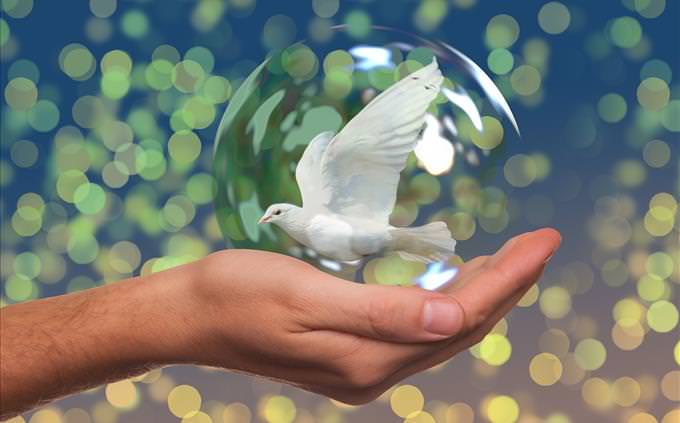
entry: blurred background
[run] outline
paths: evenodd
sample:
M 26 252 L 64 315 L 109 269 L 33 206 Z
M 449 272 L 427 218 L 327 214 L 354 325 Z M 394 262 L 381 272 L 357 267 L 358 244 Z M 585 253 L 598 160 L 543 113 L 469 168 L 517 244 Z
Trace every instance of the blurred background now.
M 494 251 L 507 237 L 548 224 L 562 230 L 565 243 L 543 278 L 481 343 L 444 364 L 406 380 L 369 405 L 351 407 L 277 383 L 204 368 L 179 366 L 155 371 L 69 397 L 10 421 L 38 423 L 186 422 L 423 422 L 562 423 L 577 422 L 680 423 L 680 352 L 677 297 L 680 281 L 678 234 L 678 147 L 680 127 L 680 4 L 674 0 L 549 1 L 451 0 L 320 0 L 287 2 L 258 0 L 142 1 L 93 0 L 76 2 L 1 0 L 0 37 L 3 100 L 0 174 L 2 305 L 76 291 L 190 262 L 226 246 L 213 209 L 212 155 L 219 118 L 243 79 L 272 51 L 299 39 L 325 37 L 332 25 L 345 24 L 360 41 L 372 25 L 385 25 L 456 46 L 490 74 L 512 106 L 523 137 L 508 144 L 502 161 L 497 162 L 507 219 L 490 223 L 469 209 L 461 208 L 456 235 L 462 260 Z

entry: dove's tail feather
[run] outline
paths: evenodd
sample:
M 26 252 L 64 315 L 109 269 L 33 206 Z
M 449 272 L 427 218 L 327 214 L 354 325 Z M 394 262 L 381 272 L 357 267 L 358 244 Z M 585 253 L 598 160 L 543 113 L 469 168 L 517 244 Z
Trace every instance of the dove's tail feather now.
M 454 255 L 456 242 L 453 238 L 445 222 L 437 221 L 419 227 L 409 228 L 394 228 L 389 232 L 392 236 L 392 241 L 390 245 L 390 250 L 396 251 L 400 257 L 406 260 L 423 262 L 428 263 L 445 260 Z

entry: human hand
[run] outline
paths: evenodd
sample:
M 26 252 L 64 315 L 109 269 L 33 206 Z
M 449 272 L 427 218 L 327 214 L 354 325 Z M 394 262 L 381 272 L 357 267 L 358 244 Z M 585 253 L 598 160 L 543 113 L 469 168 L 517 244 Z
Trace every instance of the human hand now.
M 304 262 L 282 255 L 252 250 L 229 250 L 213 254 L 196 263 L 191 291 L 193 313 L 189 319 L 194 341 L 179 361 L 190 361 L 269 377 L 352 404 L 367 403 L 402 379 L 442 362 L 480 341 L 513 306 L 540 276 L 546 263 L 560 244 L 560 233 L 551 229 L 544 229 L 514 237 L 494 255 L 475 258 L 462 266 L 454 282 L 443 292 L 430 292 L 419 288 L 354 284 L 329 275 Z
M 255 251 L 235 250 L 216 253 L 198 262 L 80 292 L 0 307 L 3 330 L 0 366 L 0 419 L 8 418 L 43 402 L 109 381 L 127 377 L 163 364 L 196 363 L 243 371 L 275 379 L 352 404 L 368 402 L 405 377 L 435 365 L 479 341 L 539 277 L 546 262 L 561 243 L 557 231 L 546 229 L 515 237 L 492 257 L 479 257 L 466 263 L 446 292 L 431 292 L 415 288 L 355 284 L 330 276 L 301 261 L 281 255 Z

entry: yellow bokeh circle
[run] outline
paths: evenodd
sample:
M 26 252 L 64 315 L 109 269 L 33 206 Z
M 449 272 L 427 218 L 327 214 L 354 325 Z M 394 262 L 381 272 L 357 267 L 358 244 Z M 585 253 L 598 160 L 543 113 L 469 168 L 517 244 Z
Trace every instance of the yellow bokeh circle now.
M 4 94 L 7 104 L 12 108 L 16 110 L 28 110 L 36 104 L 38 93 L 35 83 L 29 79 L 24 77 L 17 77 L 10 80 L 5 87 Z
M 492 333 L 488 335 L 480 342 L 479 349 L 480 358 L 490 365 L 495 366 L 500 366 L 509 360 L 512 352 L 512 346 L 507 337 L 499 333 Z
M 404 423 L 436 423 L 435 419 L 434 419 L 433 415 L 425 411 L 421 411 L 414 415 L 409 417 L 404 420 Z
M 539 89 L 541 87 L 542 79 L 540 72 L 535 68 L 529 65 L 520 65 L 512 71 L 510 78 L 510 82 L 513 89 L 519 94 L 523 96 L 529 96 L 536 93 Z
M 517 401 L 512 397 L 505 395 L 500 395 L 492 398 L 488 401 L 486 410 L 488 418 L 492 423 L 514 423 L 518 419 L 520 410 Z
M 644 339 L 645 331 L 643 327 L 639 322 L 635 321 L 625 322 L 626 326 L 618 322 L 614 325 L 611 332 L 611 336 L 614 343 L 619 349 L 626 351 L 630 351 L 635 349 L 641 345 Z
M 647 323 L 655 332 L 663 333 L 670 332 L 677 326 L 679 318 L 677 307 L 671 302 L 663 300 L 652 303 L 646 313 Z
M 556 1 L 552 1 L 543 5 L 539 11 L 538 16 L 538 21 L 539 25 L 546 33 L 555 35 L 564 32 L 569 26 L 571 19 L 571 15 L 569 9 L 562 3 Z
M 295 419 L 297 412 L 295 404 L 290 398 L 280 395 L 275 395 L 267 399 L 264 405 L 264 414 L 265 420 L 269 423 L 290 423 Z
M 680 402 L 680 370 L 674 370 L 669 372 L 664 375 L 661 381 L 661 390 L 664 396 L 671 401 Z
M 541 310 L 545 316 L 551 319 L 560 319 L 567 315 L 571 309 L 571 297 L 569 293 L 565 288 L 558 286 L 552 286 L 545 289 L 541 294 L 539 298 L 539 305 Z
M 105 395 L 108 402 L 116 408 L 127 409 L 135 408 L 139 401 L 139 393 L 134 383 L 129 380 L 124 380 L 108 384 L 105 389 Z
M 671 155 L 671 149 L 667 143 L 661 140 L 652 140 L 645 144 L 643 151 L 643 159 L 648 166 L 655 168 L 660 168 L 666 165 L 670 161 Z
M 629 377 L 622 377 L 617 379 L 616 379 L 612 385 L 612 396 L 615 403 L 620 406 L 625 407 L 633 406 L 640 398 L 641 394 L 641 388 L 636 379 Z
M 447 422 L 465 423 L 474 423 L 474 411 L 472 407 L 465 403 L 461 402 L 457 402 L 447 407 L 445 416 Z
M 535 383 L 541 386 L 549 386 L 554 384 L 561 378 L 563 369 L 561 361 L 556 355 L 549 353 L 540 353 L 533 357 L 530 363 L 529 372 L 532 379 Z
M 627 421 L 627 423 L 658 423 L 656 418 L 651 414 L 644 412 L 637 412 L 629 417 Z
M 576 346 L 574 351 L 577 362 L 584 370 L 595 370 L 601 367 L 605 363 L 607 355 L 607 351 L 603 343 L 596 339 L 592 338 L 587 338 L 580 341 Z
M 586 379 L 581 388 L 582 399 L 591 407 L 598 410 L 603 410 L 609 408 L 612 404 L 612 397 L 611 388 L 608 382 L 603 379 L 596 377 Z
M 179 385 L 172 389 L 168 395 L 167 400 L 168 407 L 171 413 L 180 418 L 190 417 L 198 412 L 201 406 L 202 400 L 200 393 L 196 388 L 190 385 Z
M 390 397 L 390 404 L 392 409 L 395 414 L 403 418 L 408 418 L 409 416 L 413 416 L 422 411 L 424 404 L 424 397 L 419 388 L 413 385 L 401 385 L 393 391 Z
M 37 411 L 31 416 L 29 423 L 63 423 L 63 416 L 60 410 L 54 407 L 47 407 L 49 408 L 44 408 Z

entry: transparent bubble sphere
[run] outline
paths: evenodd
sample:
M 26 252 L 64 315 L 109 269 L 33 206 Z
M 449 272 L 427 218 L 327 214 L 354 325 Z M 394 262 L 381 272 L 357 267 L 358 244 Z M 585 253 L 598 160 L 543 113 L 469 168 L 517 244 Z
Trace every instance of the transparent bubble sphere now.
M 302 198 L 296 179 L 296 167 L 311 139 L 325 131 L 338 132 L 374 98 L 392 85 L 436 59 L 445 78 L 439 93 L 428 109 L 423 128 L 400 176 L 395 204 L 388 223 L 396 227 L 413 227 L 436 221 L 444 221 L 456 242 L 457 254 L 477 232 L 498 233 L 508 224 L 507 195 L 496 183 L 507 140 L 520 138 L 517 123 L 501 91 L 480 67 L 458 50 L 443 42 L 427 40 L 395 29 L 373 27 L 359 33 L 355 28 L 340 26 L 271 54 L 242 81 L 227 107 L 216 136 L 213 171 L 216 182 L 215 206 L 218 222 L 229 247 L 267 250 L 296 257 L 311 263 L 326 272 L 357 282 L 399 285 L 416 285 L 426 289 L 438 289 L 454 278 L 462 258 L 458 254 L 442 262 L 424 262 L 405 259 L 391 251 L 383 251 L 348 262 L 330 258 L 297 241 L 278 226 L 259 222 L 270 204 L 286 203 L 302 206 Z

